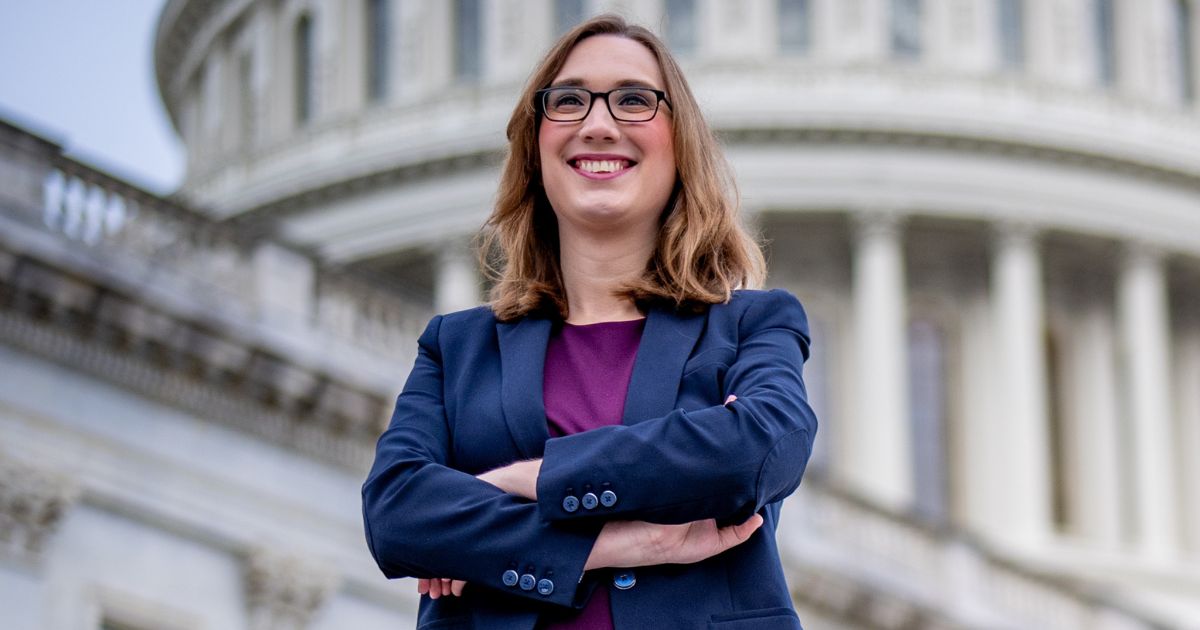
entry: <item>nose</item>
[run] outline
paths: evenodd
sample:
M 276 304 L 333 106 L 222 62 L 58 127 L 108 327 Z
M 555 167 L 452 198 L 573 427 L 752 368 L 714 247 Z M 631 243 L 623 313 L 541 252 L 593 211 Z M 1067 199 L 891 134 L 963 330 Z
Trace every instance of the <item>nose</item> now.
M 597 98 L 587 116 L 580 124 L 578 132 L 580 139 L 587 141 L 603 141 L 614 142 L 620 139 L 620 128 L 617 122 L 612 116 L 604 99 Z

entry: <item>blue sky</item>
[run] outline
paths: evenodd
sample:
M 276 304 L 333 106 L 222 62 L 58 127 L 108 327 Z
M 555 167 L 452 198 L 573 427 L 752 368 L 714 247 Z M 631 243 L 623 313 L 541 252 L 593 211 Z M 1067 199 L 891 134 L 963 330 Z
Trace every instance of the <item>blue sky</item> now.
M 184 165 L 183 150 L 159 97 L 153 74 L 153 37 L 158 14 L 166 0 L 0 0 L 0 117 L 63 145 L 70 155 L 159 193 L 173 192 L 181 182 Z

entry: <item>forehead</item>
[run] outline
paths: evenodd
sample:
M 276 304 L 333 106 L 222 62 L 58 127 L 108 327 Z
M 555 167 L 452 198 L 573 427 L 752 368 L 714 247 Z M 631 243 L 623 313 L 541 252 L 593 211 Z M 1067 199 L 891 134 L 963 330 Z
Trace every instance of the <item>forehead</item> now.
M 606 89 L 619 84 L 632 82 L 663 89 L 664 83 L 659 66 L 650 50 L 639 42 L 619 35 L 596 35 L 579 42 L 571 51 L 561 69 L 553 80 L 553 84 L 576 83 L 592 89 Z

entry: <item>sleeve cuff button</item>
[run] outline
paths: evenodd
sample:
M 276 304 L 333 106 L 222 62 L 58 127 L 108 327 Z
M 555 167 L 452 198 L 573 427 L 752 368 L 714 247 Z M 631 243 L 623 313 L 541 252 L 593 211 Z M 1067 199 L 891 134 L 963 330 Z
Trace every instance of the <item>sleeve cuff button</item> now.
M 516 586 L 519 580 L 519 577 L 516 571 L 511 569 L 506 571 L 502 575 L 502 583 L 506 586 L 511 587 Z
M 554 583 L 548 579 L 542 579 L 537 584 L 537 590 L 540 595 L 544 596 L 548 596 L 554 591 Z

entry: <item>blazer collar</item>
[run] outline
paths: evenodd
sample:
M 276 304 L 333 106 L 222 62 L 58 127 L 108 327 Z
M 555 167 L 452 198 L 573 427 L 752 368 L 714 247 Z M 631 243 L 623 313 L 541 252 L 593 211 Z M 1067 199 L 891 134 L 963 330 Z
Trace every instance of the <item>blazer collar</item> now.
M 624 407 L 622 424 L 631 425 L 649 419 L 666 415 L 675 409 L 684 364 L 691 354 L 705 321 L 706 314 L 683 315 L 668 310 L 655 308 L 649 311 L 642 338 L 637 353 Z
M 498 322 L 497 327 L 502 374 L 501 392 L 503 415 L 519 451 L 523 458 L 530 459 L 541 457 L 545 441 L 549 439 L 543 396 L 543 380 L 546 351 L 551 330 L 551 322 L 547 319 L 530 316 L 513 322 Z
M 552 327 L 550 320 L 532 316 L 513 322 L 499 322 L 497 326 L 502 374 L 502 406 L 505 420 L 523 458 L 539 458 L 549 437 L 543 397 L 544 367 L 547 346 Z M 622 417 L 622 424 L 631 425 L 647 419 L 663 416 L 674 410 L 684 364 L 690 355 L 703 327 L 705 314 L 684 315 L 658 308 L 649 311 L 635 360 Z

